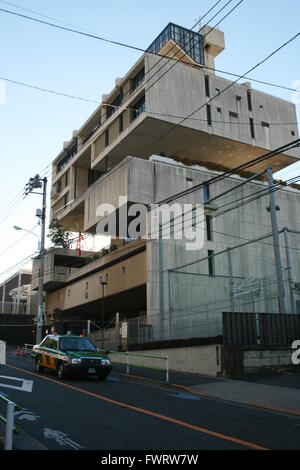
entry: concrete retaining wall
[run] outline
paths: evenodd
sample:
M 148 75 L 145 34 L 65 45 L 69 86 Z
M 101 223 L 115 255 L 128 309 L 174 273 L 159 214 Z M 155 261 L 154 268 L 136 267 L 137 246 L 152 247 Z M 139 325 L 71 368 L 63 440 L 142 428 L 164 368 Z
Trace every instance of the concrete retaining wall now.
M 258 372 L 262 368 L 268 367 L 277 368 L 281 366 L 292 366 L 292 353 L 290 349 L 270 350 L 266 349 L 261 351 L 248 350 L 243 352 L 243 358 L 244 374 L 252 374 Z
M 168 356 L 169 364 L 169 370 L 181 372 L 201 374 L 216 376 L 221 373 L 221 345 L 209 345 L 207 346 L 201 346 L 165 349 L 134 352 L 130 352 L 130 364 L 138 366 L 165 369 L 166 365 L 166 356 Z M 112 362 L 126 364 L 127 356 L 123 353 L 112 353 L 110 355 Z
M 238 376 L 246 374 L 253 374 L 261 372 L 268 368 L 273 369 L 292 366 L 292 350 L 286 347 L 270 346 L 222 346 L 222 375 L 227 376 Z

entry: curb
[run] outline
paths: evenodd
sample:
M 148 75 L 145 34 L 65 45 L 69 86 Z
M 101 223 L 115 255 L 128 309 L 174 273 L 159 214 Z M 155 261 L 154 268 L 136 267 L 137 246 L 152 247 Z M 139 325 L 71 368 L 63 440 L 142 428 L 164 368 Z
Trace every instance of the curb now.
M 208 394 L 204 392 L 194 390 L 188 386 L 181 385 L 177 384 L 173 384 L 156 380 L 133 375 L 119 372 L 113 372 L 113 374 L 129 379 L 142 382 L 147 383 L 154 385 L 158 385 L 175 390 L 182 390 L 192 395 L 214 400 L 223 401 L 228 403 L 235 404 L 243 405 L 248 407 L 262 410 L 270 412 L 274 412 L 291 416 L 300 416 L 300 411 L 295 410 L 291 409 L 278 408 L 271 405 L 266 404 L 262 404 L 247 402 L 236 401 L 213 396 Z
M 289 415 L 294 416 L 300 416 L 300 411 L 295 410 L 291 409 L 278 408 L 270 405 L 264 404 L 253 403 L 249 403 L 248 406 L 259 409 L 262 409 L 267 411 L 280 413 Z

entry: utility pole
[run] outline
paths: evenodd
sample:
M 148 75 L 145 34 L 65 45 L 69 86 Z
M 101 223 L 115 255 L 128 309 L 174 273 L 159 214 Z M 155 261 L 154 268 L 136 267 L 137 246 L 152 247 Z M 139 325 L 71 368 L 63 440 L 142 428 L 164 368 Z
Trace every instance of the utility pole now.
M 101 301 L 101 340 L 102 348 L 104 351 L 104 289 L 106 284 L 107 286 L 108 282 L 108 276 L 106 275 L 104 276 L 100 276 L 100 284 L 102 288 Z
M 39 284 L 39 307 L 37 319 L 36 336 L 36 343 L 38 344 L 42 341 L 43 318 L 44 314 L 43 309 L 43 302 L 44 280 L 44 268 L 45 246 L 45 233 L 46 211 L 47 184 L 47 178 L 42 178 L 37 174 L 34 178 L 30 178 L 30 179 L 25 188 L 25 193 L 26 197 L 30 193 L 42 195 L 42 209 L 40 219 L 41 217 L 41 231 L 40 254 L 40 261 Z M 43 193 L 33 191 L 33 189 L 38 189 L 43 187 Z
M 270 197 L 270 205 L 268 209 L 271 215 L 272 228 L 273 240 L 275 263 L 276 267 L 277 283 L 278 293 L 279 306 L 279 310 L 281 314 L 286 314 L 285 297 L 284 284 L 282 272 L 282 268 L 279 237 L 277 215 L 276 211 L 280 209 L 276 205 L 274 190 L 273 173 L 271 168 L 267 168 L 267 174 Z

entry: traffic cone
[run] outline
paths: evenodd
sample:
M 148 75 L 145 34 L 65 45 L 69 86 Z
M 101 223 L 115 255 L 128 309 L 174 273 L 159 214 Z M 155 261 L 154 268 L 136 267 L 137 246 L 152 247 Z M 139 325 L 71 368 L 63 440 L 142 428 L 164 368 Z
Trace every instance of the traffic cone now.
M 20 346 L 18 346 L 16 351 L 16 355 L 17 357 L 20 356 Z

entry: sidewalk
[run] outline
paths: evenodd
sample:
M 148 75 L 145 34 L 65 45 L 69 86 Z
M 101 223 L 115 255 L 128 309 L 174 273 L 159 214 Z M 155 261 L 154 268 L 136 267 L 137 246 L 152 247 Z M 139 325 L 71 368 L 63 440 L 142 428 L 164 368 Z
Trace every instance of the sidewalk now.
M 126 365 L 113 363 L 113 375 L 120 375 L 125 378 L 176 388 L 189 393 L 209 398 L 224 400 L 248 405 L 249 406 L 293 415 L 300 416 L 300 369 L 295 371 L 283 371 L 277 374 L 250 376 L 244 376 L 237 379 L 228 379 L 194 374 L 169 371 L 169 383 L 166 382 L 166 371 L 162 370 L 130 365 L 130 375 L 126 375 Z M 10 348 L 7 355 L 8 357 L 15 357 L 15 352 Z
M 247 376 L 243 377 L 238 380 L 196 375 L 170 371 L 170 375 L 169 386 L 181 388 L 190 393 L 208 398 L 214 398 L 244 404 L 250 406 L 288 414 L 300 416 L 300 369 L 299 372 L 286 373 L 258 376 Z M 162 385 L 167 385 L 164 371 L 151 369 L 147 369 L 140 367 L 130 367 L 130 375 L 126 375 L 126 367 L 115 364 L 113 368 L 115 374 L 120 374 L 127 377 L 145 381 L 151 381 L 158 382 Z

